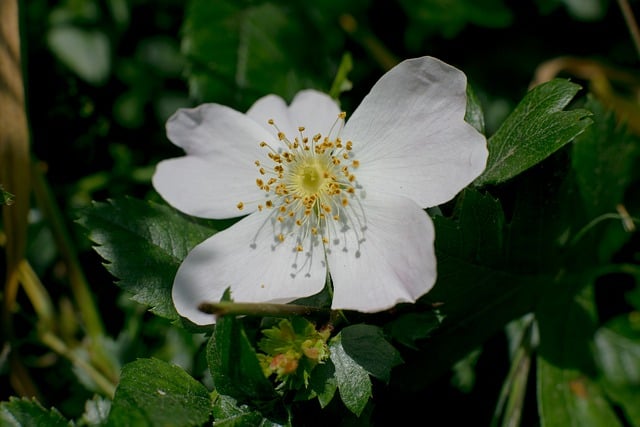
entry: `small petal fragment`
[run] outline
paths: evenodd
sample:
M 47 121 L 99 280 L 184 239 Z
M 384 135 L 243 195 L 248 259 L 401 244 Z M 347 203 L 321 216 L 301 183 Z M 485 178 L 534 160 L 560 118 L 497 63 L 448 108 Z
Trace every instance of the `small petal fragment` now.
M 312 251 L 297 252 L 292 246 L 278 241 L 275 237 L 267 214 L 256 212 L 225 230 L 216 234 L 193 249 L 184 260 L 177 272 L 172 291 L 174 304 L 179 314 L 200 325 L 215 323 L 213 316 L 202 313 L 197 308 L 201 302 L 219 302 L 226 288 L 231 287 L 231 298 L 238 302 L 262 302 L 285 303 L 301 297 L 313 295 L 323 288 L 326 277 L 326 266 L 322 247 L 317 247 Z
M 363 210 L 366 214 L 366 230 L 364 234 L 364 240 L 357 250 L 349 248 L 346 252 L 332 245 L 327 257 L 334 287 L 332 308 L 374 312 L 388 309 L 401 302 L 413 302 L 432 288 L 436 278 L 436 259 L 433 245 L 434 237 L 433 225 L 428 215 L 412 201 L 403 197 L 387 195 L 376 195 L 363 200 Z

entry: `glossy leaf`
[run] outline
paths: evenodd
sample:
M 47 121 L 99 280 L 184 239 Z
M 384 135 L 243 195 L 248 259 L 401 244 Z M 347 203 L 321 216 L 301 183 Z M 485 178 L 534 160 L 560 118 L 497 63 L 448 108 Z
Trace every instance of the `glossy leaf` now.
M 475 129 L 484 134 L 485 130 L 485 123 L 484 114 L 480 102 L 475 93 L 469 84 L 466 91 L 467 97 L 467 105 L 465 117 L 465 121 L 471 124 Z
M 207 345 L 207 360 L 213 379 L 214 385 L 218 393 L 230 396 L 241 401 L 252 400 L 267 400 L 276 397 L 273 387 L 264 375 L 259 363 L 256 353 L 247 337 L 241 322 L 232 316 L 224 316 L 216 322 L 215 330 Z
M 367 371 L 348 355 L 343 347 L 340 333 L 330 341 L 329 347 L 331 352 L 330 359 L 335 367 L 335 376 L 341 400 L 350 411 L 359 416 L 365 408 L 369 400 L 372 396 L 372 385 Z
M 376 326 L 361 324 L 348 326 L 341 331 L 342 338 L 341 342 L 344 350 L 351 358 L 373 376 L 378 378 L 385 382 L 389 382 L 392 369 L 402 363 L 402 359 L 398 351 L 385 339 L 382 329 Z
M 576 173 L 580 191 L 586 206 L 593 216 L 608 212 L 615 212 L 615 206 L 623 201 L 624 193 L 632 178 L 632 171 L 640 154 L 640 140 L 628 131 L 624 125 L 620 125 L 614 113 L 606 108 L 594 98 L 590 98 L 586 108 L 594 112 L 594 124 L 586 129 L 584 133 L 576 137 L 571 156 L 572 166 Z
M 387 324 L 385 328 L 390 336 L 395 340 L 407 347 L 418 350 L 417 342 L 430 336 L 432 332 L 440 326 L 442 319 L 434 309 L 426 312 L 412 312 L 401 315 Z
M 189 3 L 184 26 L 183 51 L 189 62 L 189 83 L 192 96 L 202 101 L 229 102 L 238 102 L 237 94 L 249 94 L 252 101 L 258 95 L 274 93 L 290 98 L 300 89 L 314 86 L 311 76 L 314 62 L 318 70 L 323 66 L 317 55 L 309 55 L 307 51 L 300 51 L 301 44 L 290 44 L 291 39 L 304 40 L 309 35 L 309 29 L 304 27 L 300 21 L 291 19 L 286 9 L 273 3 L 244 4 L 240 2 L 226 0 L 213 3 L 206 0 L 196 0 Z M 240 102 L 244 108 L 251 104 L 248 99 Z M 298 64 L 294 57 L 306 58 Z
M 555 79 L 538 86 L 529 91 L 488 142 L 489 156 L 485 172 L 475 181 L 475 185 L 498 184 L 510 179 L 543 160 L 563 146 L 571 141 L 591 124 L 588 111 L 582 109 L 562 111 L 580 90 L 580 86 L 563 79 Z
M 12 396 L 9 400 L 0 403 L 0 425 L 8 427 L 41 426 L 60 427 L 67 427 L 72 424 L 62 416 L 59 411 L 55 409 L 47 410 L 35 399 L 31 400 L 24 398 L 20 399 Z
M 258 412 L 245 405 L 239 405 L 237 401 L 229 396 L 219 395 L 214 402 L 213 410 L 214 422 L 216 427 L 247 427 L 254 426 L 267 427 L 290 426 L 290 423 L 280 424 L 265 418 Z
M 182 260 L 193 247 L 214 233 L 214 231 L 168 207 L 151 202 L 142 201 L 131 198 L 124 198 L 104 203 L 94 203 L 91 208 L 84 211 L 78 222 L 87 229 L 89 238 L 96 244 L 95 249 L 106 261 L 106 268 L 118 279 L 117 284 L 132 295 L 133 300 L 150 307 L 151 311 L 160 316 L 173 320 L 178 319 L 171 297 L 171 290 L 175 274 Z
M 211 411 L 211 400 L 207 389 L 178 366 L 172 365 L 157 359 L 140 359 L 126 365 L 123 369 L 121 379 L 116 391 L 108 421 L 108 426 L 116 426 L 133 425 L 142 427 L 147 426 L 175 425 L 186 426 L 201 426 L 209 420 Z

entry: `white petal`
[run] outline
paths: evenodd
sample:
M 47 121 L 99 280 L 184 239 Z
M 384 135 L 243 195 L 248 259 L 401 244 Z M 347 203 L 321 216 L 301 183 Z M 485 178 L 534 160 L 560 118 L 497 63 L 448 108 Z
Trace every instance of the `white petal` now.
M 251 213 L 264 198 L 264 194 L 254 182 L 259 175 L 255 160 L 265 161 L 267 151 L 259 146 L 261 141 L 273 142 L 271 135 L 249 118 L 242 114 L 227 107 L 215 104 L 205 104 L 196 108 L 178 110 L 167 122 L 167 133 L 172 142 L 184 149 L 189 155 L 184 157 L 167 160 L 159 163 L 152 180 L 155 189 L 171 205 L 185 213 L 196 216 L 210 218 L 229 218 Z M 243 211 L 237 208 L 239 201 L 244 203 Z
M 260 190 L 255 183 L 255 179 L 260 175 L 256 167 L 249 159 L 245 162 L 249 167 L 244 164 L 233 163 L 221 157 L 207 156 L 185 156 L 159 162 L 152 178 L 153 185 L 156 190 L 170 205 L 187 214 L 204 218 L 220 219 L 238 217 L 255 211 L 259 202 L 264 200 L 264 191 Z M 240 201 L 245 205 L 241 210 L 237 206 Z
M 332 249 L 327 256 L 334 289 L 332 308 L 357 310 L 364 312 L 374 312 L 388 309 L 401 302 L 413 302 L 432 288 L 436 278 L 436 262 L 433 244 L 434 236 L 433 224 L 427 214 L 412 201 L 404 197 L 377 195 L 374 197 L 368 197 L 362 201 L 366 222 L 364 240 L 356 251 L 351 248 L 347 251 Z
M 172 293 L 174 304 L 179 314 L 198 324 L 209 324 L 214 322 L 213 316 L 203 314 L 196 309 L 201 302 L 216 302 L 220 300 L 226 288 L 231 287 L 231 298 L 237 302 L 264 302 L 285 303 L 301 297 L 312 295 L 320 291 L 324 285 L 326 277 L 326 267 L 322 247 L 316 247 L 313 253 L 295 252 L 293 239 L 279 243 L 275 237 L 267 212 L 257 212 L 243 219 L 229 228 L 216 234 L 193 249 L 184 260 L 175 277 Z
M 374 86 L 348 121 L 343 132 L 343 139 L 354 141 L 354 151 L 361 165 L 356 174 L 359 181 L 369 191 L 375 190 L 409 197 L 422 207 L 434 206 L 450 200 L 484 170 L 488 153 L 485 137 L 464 121 L 466 105 L 466 77 L 461 71 L 434 58 L 424 57 L 404 61 L 384 75 Z
M 305 134 L 310 137 L 318 133 L 327 136 L 332 127 L 337 121 L 340 109 L 337 103 L 328 95 L 315 90 L 305 90 L 296 94 L 290 106 L 291 122 L 296 128 L 301 126 L 305 127 Z
M 180 109 L 169 118 L 166 127 L 168 138 L 176 145 L 184 149 L 187 154 L 199 155 L 212 153 L 218 155 L 234 157 L 247 157 L 253 161 L 261 141 L 271 139 L 269 133 L 247 116 L 226 106 L 215 104 L 203 104 L 197 107 L 189 109 Z
M 276 136 L 277 132 L 274 127 L 268 124 L 268 119 L 273 119 L 280 130 L 291 140 L 299 135 L 298 127 L 305 127 L 305 135 L 310 137 L 318 133 L 326 136 L 336 122 L 340 110 L 335 100 L 321 92 L 309 89 L 298 92 L 288 107 L 283 99 L 275 95 L 269 95 L 258 99 L 248 111 L 247 115 L 262 125 Z
M 278 128 L 287 135 L 294 135 L 295 127 L 290 121 L 289 109 L 285 101 L 280 97 L 276 95 L 267 95 L 257 100 L 247 112 L 246 115 L 259 124 L 276 138 L 277 132 L 276 128 L 268 123 L 269 119 L 273 119 Z

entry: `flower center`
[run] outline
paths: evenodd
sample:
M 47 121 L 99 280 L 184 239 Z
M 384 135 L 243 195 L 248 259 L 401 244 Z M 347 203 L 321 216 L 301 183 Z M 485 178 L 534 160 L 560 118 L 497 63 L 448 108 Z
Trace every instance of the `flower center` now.
M 317 192 L 324 182 L 323 171 L 322 166 L 316 163 L 317 164 L 307 164 L 301 165 L 300 169 L 302 169 L 301 173 L 298 174 L 299 184 L 302 190 L 309 196 Z
M 265 142 L 261 142 L 260 146 L 268 150 L 269 165 L 255 160 L 259 175 L 255 183 L 265 194 L 264 202 L 257 204 L 258 211 L 269 211 L 269 218 L 265 224 L 269 224 L 274 233 L 274 245 L 278 245 L 290 239 L 295 252 L 312 251 L 314 247 L 321 244 L 326 248 L 330 242 L 338 245 L 342 239 L 346 249 L 347 232 L 351 230 L 355 231 L 356 244 L 360 245 L 365 227 L 363 223 L 364 217 L 356 190 L 359 189 L 353 170 L 359 167 L 359 161 L 354 158 L 351 141 L 342 142 L 339 135 L 344 123 L 345 113 L 341 113 L 327 135 L 317 134 L 312 137 L 305 136 L 305 127 L 298 127 L 299 135 L 292 140 L 279 129 L 272 119 L 268 123 L 275 127 L 281 145 L 274 147 Z M 241 201 L 236 207 L 243 209 L 244 205 Z M 266 229 L 264 225 L 259 233 Z

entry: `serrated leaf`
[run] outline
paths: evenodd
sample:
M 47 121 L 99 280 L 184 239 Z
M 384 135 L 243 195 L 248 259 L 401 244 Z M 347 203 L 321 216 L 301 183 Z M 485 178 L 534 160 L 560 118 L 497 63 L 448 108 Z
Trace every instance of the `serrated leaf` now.
M 108 426 L 165 426 L 169 425 L 184 426 L 201 426 L 210 419 L 211 407 L 211 398 L 207 389 L 178 366 L 172 365 L 157 359 L 140 359 L 124 366 L 121 378 L 115 394 L 108 420 Z
M 466 93 L 467 97 L 467 104 L 465 116 L 465 121 L 472 125 L 479 132 L 484 134 L 485 130 L 485 123 L 484 114 L 480 102 L 477 97 L 471 86 L 467 85 Z
M 265 377 L 258 360 L 257 355 L 244 330 L 241 321 L 231 316 L 223 316 L 216 324 L 214 333 L 209 340 L 207 347 L 207 361 L 212 375 L 215 388 L 221 394 L 230 396 L 241 401 L 261 401 L 275 398 L 277 396 L 272 385 Z
M 554 284 L 536 312 L 540 337 L 537 362 L 537 384 L 538 406 L 542 427 L 567 426 L 617 426 L 622 425 L 598 384 L 594 382 L 590 376 L 594 371 L 591 347 L 591 341 L 595 327 L 595 304 L 593 300 L 593 287 L 583 286 L 580 279 L 573 281 L 558 282 Z
M 504 327 L 510 321 L 532 310 L 538 295 L 550 279 L 544 276 L 522 275 L 509 271 L 510 266 L 505 261 L 505 221 L 500 202 L 491 196 L 472 189 L 468 189 L 458 198 L 453 217 L 435 216 L 434 221 L 436 232 L 435 246 L 438 263 L 438 278 L 435 286 L 420 302 L 438 304 L 438 312 L 443 318 L 442 323 L 435 329 L 432 322 L 427 322 L 421 326 L 428 338 L 421 341 L 413 341 L 414 345 L 421 349 L 420 357 L 409 359 L 394 370 L 392 385 L 410 391 L 423 389 L 449 370 L 456 361 L 462 358 Z
M 391 337 L 400 343 L 410 348 L 417 350 L 417 342 L 428 337 L 431 333 L 439 327 L 441 323 L 441 319 L 435 311 L 427 311 L 425 312 L 407 313 L 388 323 L 385 327 Z
M 0 425 L 8 427 L 27 427 L 31 426 L 35 427 L 39 426 L 56 427 L 68 427 L 73 425 L 70 421 L 66 420 L 55 408 L 48 410 L 43 407 L 38 401 L 25 398 L 20 399 L 15 397 L 10 397 L 8 402 L 0 402 Z
M 434 217 L 434 224 L 436 228 L 436 250 L 440 251 L 477 264 L 491 266 L 500 264 L 503 260 L 504 248 L 505 220 L 500 201 L 488 194 L 484 194 L 472 188 L 467 188 L 458 197 L 452 219 L 441 216 Z
M 579 90 L 581 86 L 562 79 L 555 79 L 538 86 L 529 91 L 497 131 L 488 140 L 489 155 L 485 171 L 474 183 L 479 186 L 486 184 L 498 184 L 510 179 L 543 160 L 583 132 L 591 123 L 588 111 L 583 109 L 563 111 Z
M 640 152 L 640 140 L 619 124 L 613 111 L 608 110 L 597 100 L 590 98 L 585 107 L 594 112 L 594 124 L 576 138 L 571 151 L 572 166 L 575 171 L 580 192 L 588 210 L 594 216 L 607 212 L 615 212 L 616 205 L 622 202 L 625 191 L 632 179 L 632 172 Z
M 453 2 L 445 2 L 437 0 L 425 0 L 415 1 L 403 0 L 399 2 L 410 20 L 407 37 L 411 47 L 427 36 L 435 32 L 439 33 L 447 37 L 453 37 L 467 25 L 471 23 L 481 26 L 496 28 L 509 25 L 513 18 L 512 13 L 502 0 L 460 0 Z
M 132 294 L 132 298 L 139 303 L 149 306 L 151 311 L 160 316 L 173 320 L 179 319 L 172 302 L 171 291 L 175 274 L 181 262 L 193 247 L 214 233 L 214 231 L 166 206 L 130 198 L 110 200 L 108 203 L 94 202 L 91 208 L 85 210 L 78 222 L 88 230 L 88 237 L 96 244 L 95 249 L 105 260 L 108 271 L 118 279 L 117 284 L 126 291 Z
M 263 417 L 263 415 L 246 405 L 238 405 L 238 402 L 230 396 L 220 395 L 215 400 L 213 408 L 214 422 L 216 427 L 252 427 L 256 426 L 265 427 L 276 427 L 290 424 L 279 424 Z
M 196 0 L 188 4 L 183 32 L 183 51 L 189 62 L 189 83 L 192 96 L 202 101 L 212 100 L 225 103 L 238 102 L 238 97 L 250 92 L 252 100 L 257 94 L 276 93 L 289 98 L 302 88 L 313 87 L 311 76 L 314 70 L 321 69 L 326 65 L 314 55 L 309 55 L 303 43 L 289 43 L 293 39 L 301 41 L 308 37 L 309 29 L 304 26 L 301 20 L 291 19 L 292 11 L 274 3 L 242 4 L 244 2 Z M 297 62 L 296 58 L 305 58 Z
M 345 327 L 341 332 L 342 338 L 341 342 L 344 350 L 352 359 L 372 375 L 388 383 L 390 379 L 392 369 L 396 366 L 400 365 L 403 361 L 399 353 L 385 338 L 382 329 L 376 326 L 363 324 L 359 324 Z
M 337 390 L 337 383 L 335 377 L 335 367 L 330 359 L 329 360 L 316 366 L 312 371 L 309 381 L 309 387 L 317 396 L 321 408 L 326 407 L 332 400 Z
M 341 342 L 341 334 L 339 334 L 331 340 L 329 346 L 331 354 L 329 359 L 333 362 L 335 369 L 335 377 L 341 399 L 347 408 L 356 415 L 359 416 L 363 411 L 372 395 L 372 384 L 369 375 L 366 370 L 348 355 L 344 349 Z

